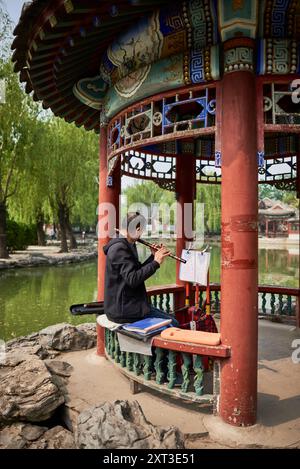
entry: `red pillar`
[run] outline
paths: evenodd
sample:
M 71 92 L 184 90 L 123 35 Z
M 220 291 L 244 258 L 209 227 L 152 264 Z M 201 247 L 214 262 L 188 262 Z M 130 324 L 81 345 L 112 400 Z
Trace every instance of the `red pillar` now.
M 181 256 L 182 249 L 185 249 L 188 242 L 193 241 L 193 238 L 188 236 L 190 234 L 184 232 L 184 227 L 188 225 L 193 227 L 193 216 L 194 210 L 191 211 L 183 209 L 185 204 L 194 203 L 195 195 L 195 187 L 196 183 L 195 179 L 196 175 L 195 170 L 195 157 L 191 154 L 187 154 L 185 155 L 177 155 L 176 162 L 176 196 L 177 202 L 176 245 L 176 255 Z M 175 309 L 184 305 L 184 295 L 179 295 L 175 305 Z M 178 261 L 176 264 L 176 284 L 181 285 L 185 283 L 179 280 L 179 271 L 180 265 Z
M 120 162 L 114 170 L 112 186 L 107 186 L 107 126 L 102 126 L 100 130 L 99 179 L 99 216 L 98 221 L 100 222 L 103 217 L 107 217 L 107 212 L 101 212 L 101 204 L 106 203 L 112 204 L 116 210 L 116 219 L 109 222 L 114 224 L 118 228 L 119 214 L 119 198 L 121 191 Z M 104 237 L 99 231 L 98 234 L 98 301 L 104 301 L 104 289 L 105 267 L 106 257 L 103 251 L 103 247 L 107 244 L 110 238 L 108 235 Z M 105 355 L 104 351 L 105 347 L 104 333 L 104 329 L 97 324 L 97 354 L 101 356 Z M 113 236 L 113 230 L 110 234 Z
M 221 370 L 220 415 L 225 422 L 238 426 L 246 426 L 254 424 L 256 420 L 257 392 L 257 342 L 258 338 L 257 325 L 258 297 L 258 198 L 257 165 L 256 153 L 257 147 L 255 75 L 250 71 L 237 71 L 223 76 L 222 158 L 222 258 L 221 281 L 221 336 L 223 344 L 231 346 L 232 352 L 231 358 L 223 362 Z

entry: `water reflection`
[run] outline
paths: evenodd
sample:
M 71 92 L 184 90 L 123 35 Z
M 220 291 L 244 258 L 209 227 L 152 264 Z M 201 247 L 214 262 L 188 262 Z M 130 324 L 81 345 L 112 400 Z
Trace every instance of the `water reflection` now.
M 82 303 L 97 300 L 97 261 L 92 262 L 62 266 L 33 268 L 12 270 L 0 273 L 0 338 L 5 340 L 22 335 L 28 334 L 54 323 L 69 322 L 76 324 L 95 320 L 92 316 L 73 318 L 69 312 L 69 305 L 76 303 Z M 270 284 L 280 286 L 299 287 L 299 253 L 292 249 L 260 249 L 259 254 L 259 284 Z M 169 257 L 152 278 L 147 281 L 147 285 L 154 285 L 175 283 L 175 274 L 176 262 Z M 211 282 L 220 283 L 220 245 L 212 245 L 210 276 Z M 140 257 L 142 261 L 149 253 L 149 249 L 139 245 Z

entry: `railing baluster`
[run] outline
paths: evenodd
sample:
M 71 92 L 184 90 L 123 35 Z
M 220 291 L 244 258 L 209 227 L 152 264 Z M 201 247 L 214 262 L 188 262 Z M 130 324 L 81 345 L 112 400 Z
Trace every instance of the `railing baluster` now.
M 281 294 L 278 295 L 279 303 L 279 308 L 278 312 L 279 314 L 283 314 L 283 295 Z
M 177 354 L 176 351 L 170 350 L 168 352 L 168 373 L 167 377 L 168 381 L 168 389 L 173 389 L 176 381 L 177 375 L 176 371 L 176 367 L 177 363 L 176 362 L 176 358 Z
M 156 372 L 156 383 L 159 384 L 163 384 L 165 375 L 163 367 L 164 363 L 164 350 L 160 348 L 157 347 L 156 350 L 156 358 L 154 363 L 154 367 Z
M 292 315 L 292 299 L 291 295 L 287 295 L 287 311 L 288 315 Z
M 190 384 L 190 371 L 189 373 L 191 362 L 191 355 L 187 353 L 182 353 L 183 361 L 182 368 L 181 366 L 182 372 L 183 380 L 181 388 L 183 392 L 187 392 Z
M 171 308 L 170 307 L 170 295 L 168 292 L 166 295 L 166 303 L 165 308 L 166 312 L 170 313 Z
M 133 369 L 134 373 L 138 376 L 140 375 L 142 371 L 141 366 L 141 357 L 139 353 L 134 353 L 133 356 Z
M 194 386 L 195 392 L 197 396 L 201 396 L 203 393 L 203 387 L 204 369 L 203 365 L 202 358 L 200 355 L 196 355 L 196 356 L 194 360 L 193 368 L 195 372 L 194 382 Z
M 115 344 L 115 337 L 116 333 L 112 331 L 111 332 L 111 352 L 110 356 L 113 358 L 114 358 Z
M 153 298 L 153 306 L 156 307 L 157 307 L 157 295 L 154 295 Z
M 133 354 L 130 352 L 126 352 L 126 366 L 129 371 L 133 371 Z
M 271 307 L 271 314 L 274 314 L 275 312 L 275 294 L 273 293 L 271 293 L 271 299 L 270 303 Z
M 120 352 L 120 363 L 121 367 L 125 368 L 126 366 L 126 352 Z
M 152 369 L 152 356 L 150 356 L 144 355 L 144 362 L 143 369 L 144 379 L 148 381 L 149 380 L 151 379 Z
M 162 294 L 160 294 L 159 297 L 159 309 L 163 310 L 164 299 L 164 295 Z
M 115 333 L 114 342 L 114 359 L 116 363 L 119 363 L 120 361 L 120 348 L 117 333 Z
M 106 327 L 105 329 L 105 348 L 108 354 L 109 352 L 109 342 L 110 338 L 109 333 L 110 332 Z
M 265 314 L 266 314 L 266 294 L 264 291 L 262 294 L 262 313 Z

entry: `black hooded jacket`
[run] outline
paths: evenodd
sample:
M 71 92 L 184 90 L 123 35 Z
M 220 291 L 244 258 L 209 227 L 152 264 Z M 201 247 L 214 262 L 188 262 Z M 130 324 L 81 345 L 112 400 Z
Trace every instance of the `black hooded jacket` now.
M 119 323 L 133 322 L 142 318 L 150 311 L 150 305 L 148 301 L 144 282 L 161 266 L 154 259 L 152 254 L 143 264 L 139 263 L 136 245 L 131 243 L 124 237 L 119 237 L 111 240 L 103 249 L 106 256 L 105 284 L 104 301 L 104 310 L 109 320 Z

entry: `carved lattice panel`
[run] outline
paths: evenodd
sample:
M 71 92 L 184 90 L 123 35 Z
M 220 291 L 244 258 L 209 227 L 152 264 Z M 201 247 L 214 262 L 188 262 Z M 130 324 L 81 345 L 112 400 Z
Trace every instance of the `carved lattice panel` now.
M 221 183 L 221 168 L 215 166 L 215 161 L 214 159 L 208 160 L 200 159 L 202 160 L 196 160 L 196 182 L 207 183 Z
M 144 153 L 136 151 L 130 151 L 122 156 L 122 174 L 139 178 L 144 178 L 163 181 L 175 181 L 176 177 L 176 158 L 169 156 L 162 156 Z
M 274 158 L 266 159 L 263 167 L 259 168 L 259 183 L 270 183 L 272 184 L 294 180 L 297 178 L 297 156 L 290 156 L 292 157 L 278 158 Z
M 300 125 L 300 103 L 296 95 L 295 90 L 290 83 L 283 84 L 275 83 L 264 84 L 263 90 L 264 98 L 264 118 L 265 124 L 290 125 Z
M 141 147 L 183 138 L 194 138 L 202 134 L 207 134 L 209 128 L 213 134 L 215 127 L 216 101 L 216 89 L 213 87 L 193 87 L 192 89 L 179 92 L 170 95 L 159 97 L 155 97 L 147 102 L 138 103 L 114 118 L 110 123 L 108 127 L 108 159 L 117 154 L 124 153 L 130 150 L 136 149 Z

